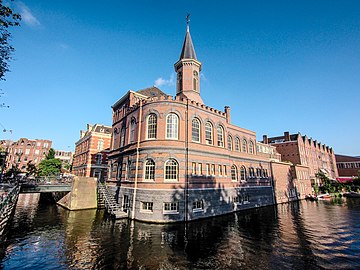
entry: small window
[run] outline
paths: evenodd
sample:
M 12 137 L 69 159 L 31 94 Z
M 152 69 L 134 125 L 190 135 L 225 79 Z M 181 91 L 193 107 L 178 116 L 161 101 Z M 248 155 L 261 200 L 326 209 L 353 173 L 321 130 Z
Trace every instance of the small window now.
M 178 202 L 165 202 L 163 206 L 163 210 L 164 214 L 178 213 L 179 211 L 179 206 Z
M 197 200 L 193 202 L 193 212 L 199 212 L 204 210 L 204 204 L 203 200 Z
M 201 175 L 202 175 L 202 163 L 198 163 L 198 174 Z
M 192 173 L 193 175 L 196 174 L 196 164 L 194 161 L 192 164 Z
M 141 208 L 142 212 L 151 212 L 152 214 L 153 210 L 153 202 L 141 202 Z

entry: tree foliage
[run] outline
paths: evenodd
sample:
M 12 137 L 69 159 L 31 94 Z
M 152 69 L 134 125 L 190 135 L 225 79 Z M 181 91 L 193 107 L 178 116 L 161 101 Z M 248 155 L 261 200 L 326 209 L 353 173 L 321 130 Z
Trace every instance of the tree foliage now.
M 38 168 L 38 175 L 41 176 L 52 176 L 56 175 L 60 173 L 62 164 L 60 160 L 55 158 L 51 159 L 45 159 L 40 162 Z
M 56 158 L 55 157 L 55 150 L 52 148 L 50 148 L 48 153 L 46 157 L 47 160 L 52 159 Z
M 26 171 L 27 171 L 26 175 L 29 176 L 37 176 L 38 171 L 35 164 L 33 164 L 30 160 L 27 164 L 27 168 Z
M 11 39 L 11 33 L 8 31 L 9 27 L 18 26 L 20 25 L 21 16 L 13 11 L 9 6 L 3 4 L 3 0 L 0 0 L 0 80 L 4 80 L 5 73 L 9 71 L 9 66 L 8 62 L 12 60 L 12 54 L 15 49 L 10 43 Z

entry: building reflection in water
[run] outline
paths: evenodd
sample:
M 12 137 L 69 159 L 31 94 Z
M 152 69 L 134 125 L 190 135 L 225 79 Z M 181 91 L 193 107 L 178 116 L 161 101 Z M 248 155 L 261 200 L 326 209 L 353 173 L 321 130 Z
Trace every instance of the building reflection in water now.
M 91 210 L 70 212 L 54 205 L 40 204 L 33 198 L 22 197 L 19 201 L 7 246 L 1 252 L 1 257 L 5 256 L 0 267 L 5 268 L 25 265 L 30 268 L 113 269 L 285 269 L 321 269 L 326 268 L 347 269 L 360 267 L 360 263 L 357 257 L 360 250 L 360 226 L 359 203 L 350 201 L 334 205 L 327 202 L 301 202 L 249 210 L 210 219 L 196 221 L 186 224 L 150 224 L 126 220 L 114 221 L 106 217 L 102 211 Z M 49 263 L 49 267 L 44 266 L 44 262 Z

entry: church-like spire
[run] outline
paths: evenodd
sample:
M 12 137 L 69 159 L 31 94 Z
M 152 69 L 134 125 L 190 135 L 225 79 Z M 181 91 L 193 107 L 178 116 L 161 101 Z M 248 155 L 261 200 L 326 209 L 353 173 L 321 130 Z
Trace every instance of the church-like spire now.
M 175 70 L 177 74 L 177 86 L 176 91 L 177 95 L 203 104 L 200 94 L 200 81 L 201 63 L 197 60 L 189 29 L 190 16 L 189 13 L 186 17 L 186 33 L 184 42 L 182 48 L 179 61 L 174 65 Z
M 186 33 L 182 49 L 180 57 L 180 61 L 182 59 L 193 59 L 197 60 L 194 48 L 191 37 L 189 27 L 190 18 L 189 20 L 190 15 L 189 13 L 186 17 L 187 26 L 186 31 L 187 29 Z

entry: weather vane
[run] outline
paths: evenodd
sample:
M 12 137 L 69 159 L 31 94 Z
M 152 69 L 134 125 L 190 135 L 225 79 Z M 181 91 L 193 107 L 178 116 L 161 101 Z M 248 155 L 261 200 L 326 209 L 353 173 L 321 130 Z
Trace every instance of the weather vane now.
M 188 13 L 186 17 L 187 29 L 188 32 L 189 30 L 189 26 L 190 18 L 190 14 Z

